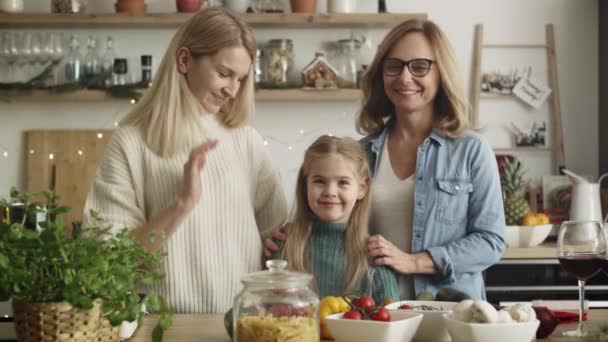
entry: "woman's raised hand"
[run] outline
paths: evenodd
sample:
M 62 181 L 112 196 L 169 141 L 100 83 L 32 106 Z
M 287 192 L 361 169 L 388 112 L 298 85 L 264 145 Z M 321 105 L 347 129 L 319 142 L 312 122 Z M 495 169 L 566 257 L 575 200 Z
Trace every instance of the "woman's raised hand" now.
M 197 204 L 200 199 L 202 191 L 201 179 L 200 174 L 203 169 L 207 159 L 207 155 L 209 151 L 215 148 L 218 143 L 218 139 L 212 139 L 194 148 L 191 152 L 188 160 L 184 165 L 183 183 L 182 187 L 181 198 L 185 208 L 189 211 Z

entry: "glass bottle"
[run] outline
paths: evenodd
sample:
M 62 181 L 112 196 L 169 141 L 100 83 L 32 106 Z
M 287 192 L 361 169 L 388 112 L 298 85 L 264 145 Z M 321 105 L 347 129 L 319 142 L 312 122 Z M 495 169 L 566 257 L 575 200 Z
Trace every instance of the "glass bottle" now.
M 101 73 L 101 64 L 100 60 L 98 56 L 97 45 L 97 40 L 94 36 L 89 36 L 87 42 L 87 52 L 84 59 L 84 77 L 89 80 Z
M 105 86 L 110 86 L 112 81 L 112 77 L 115 55 L 114 45 L 113 38 L 109 35 L 106 39 L 105 50 L 101 60 L 101 71 L 104 76 Z
M 242 278 L 243 290 L 235 297 L 233 316 L 234 327 L 233 334 L 237 342 L 254 342 L 257 336 L 265 336 L 270 341 L 280 341 L 319 342 L 319 318 L 318 313 L 319 297 L 308 287 L 313 278 L 311 274 L 292 272 L 286 270 L 287 262 L 283 260 L 269 260 L 265 263 L 269 270 L 252 273 Z
M 141 82 L 143 86 L 148 87 L 152 81 L 152 56 L 150 55 L 141 55 Z
M 80 53 L 79 46 L 79 41 L 76 35 L 72 35 L 70 41 L 69 45 L 70 51 L 66 58 L 65 69 L 65 77 L 67 82 L 78 82 L 82 79 L 83 67 L 83 59 Z
M 122 86 L 127 84 L 128 64 L 126 58 L 115 58 L 113 66 L 113 77 L 112 86 Z
M 265 59 L 264 64 L 264 71 L 265 73 L 263 78 L 268 87 L 279 88 L 288 86 L 290 82 L 290 74 L 294 63 L 293 44 L 291 39 L 271 39 L 264 49 L 263 54 Z

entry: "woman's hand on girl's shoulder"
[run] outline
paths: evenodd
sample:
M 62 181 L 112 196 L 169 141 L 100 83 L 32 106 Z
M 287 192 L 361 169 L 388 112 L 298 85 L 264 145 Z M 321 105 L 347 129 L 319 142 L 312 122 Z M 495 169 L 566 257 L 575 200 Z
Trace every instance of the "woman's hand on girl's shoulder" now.
M 404 252 L 387 240 L 381 235 L 374 235 L 369 238 L 367 244 L 367 256 L 373 258 L 373 266 L 388 266 L 399 273 L 406 274 L 415 273 L 415 265 L 412 255 Z
M 183 181 L 182 189 L 180 199 L 186 208 L 191 209 L 197 204 L 200 199 L 202 191 L 201 179 L 200 175 L 206 163 L 208 153 L 216 147 L 218 143 L 218 139 L 212 139 L 192 149 L 187 162 L 184 164 Z
M 264 240 L 264 255 L 266 259 L 270 257 L 274 252 L 278 252 L 280 250 L 279 246 L 273 241 L 273 239 L 285 241 L 286 239 L 286 224 L 280 227 L 276 227 L 271 230 L 271 235 Z

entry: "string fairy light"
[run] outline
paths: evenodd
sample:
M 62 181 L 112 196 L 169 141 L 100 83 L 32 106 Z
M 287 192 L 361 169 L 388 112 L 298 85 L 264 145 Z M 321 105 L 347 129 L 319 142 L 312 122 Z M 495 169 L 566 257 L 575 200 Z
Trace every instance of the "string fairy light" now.
M 263 142 L 264 146 L 269 146 L 271 142 L 278 145 L 285 147 L 289 151 L 293 151 L 296 145 L 299 145 L 304 142 L 309 142 L 311 136 L 325 134 L 330 136 L 334 136 L 332 132 L 341 127 L 343 127 L 343 124 L 346 119 L 354 119 L 354 114 L 349 115 L 344 111 L 334 122 L 329 125 L 325 125 L 311 130 L 306 130 L 301 127 L 298 131 L 300 138 L 288 142 L 271 135 L 263 134 L 264 141 Z
M 2 154 L 4 158 L 8 158 L 8 150 L 4 145 L 0 144 L 0 149 L 4 150 Z
M 345 119 L 353 119 L 355 114 L 348 115 L 345 111 L 332 123 L 328 125 L 325 121 L 325 125 L 314 129 L 306 130 L 303 127 L 297 130 L 299 138 L 291 141 L 286 141 L 271 135 L 263 134 L 263 145 L 266 146 L 277 145 L 282 147 L 291 152 L 295 150 L 300 144 L 310 142 L 310 137 L 325 134 L 333 136 L 332 132 L 343 126 Z M 53 161 L 57 155 L 61 155 L 63 151 L 50 151 L 52 152 L 40 151 L 48 154 L 48 158 Z M 9 154 L 8 149 L 0 143 L 0 150 L 4 158 L 8 158 Z M 111 122 L 113 122 L 113 127 L 119 127 L 119 123 L 116 116 L 104 125 L 105 126 Z M 75 152 L 78 156 L 82 157 L 87 153 L 81 148 L 77 148 Z M 104 135 L 102 132 L 95 132 L 97 139 L 103 139 Z M 28 153 L 32 155 L 36 154 L 35 149 L 29 149 Z M 122 116 L 122 113 L 117 114 Z

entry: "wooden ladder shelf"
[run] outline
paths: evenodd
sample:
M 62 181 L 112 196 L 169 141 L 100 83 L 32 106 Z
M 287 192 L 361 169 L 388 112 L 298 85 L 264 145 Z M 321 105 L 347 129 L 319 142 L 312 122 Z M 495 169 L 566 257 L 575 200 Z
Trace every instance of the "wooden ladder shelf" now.
M 479 111 L 479 104 L 481 96 L 481 72 L 482 50 L 485 48 L 514 49 L 545 49 L 547 53 L 547 60 L 549 87 L 551 88 L 550 101 L 550 108 L 551 112 L 550 116 L 552 128 L 551 133 L 551 145 L 548 149 L 552 150 L 554 172 L 559 174 L 560 168 L 565 167 L 565 156 L 563 142 L 563 133 L 562 129 L 558 79 L 557 74 L 556 53 L 555 48 L 554 29 L 552 24 L 547 24 L 545 28 L 546 44 L 483 44 L 483 24 L 477 24 L 475 28 L 473 59 L 473 73 L 472 86 L 470 100 L 471 105 L 470 118 L 471 123 L 474 128 L 480 128 Z M 530 148 L 515 148 L 507 150 L 530 150 Z M 547 148 L 535 148 L 541 150 L 547 150 Z

